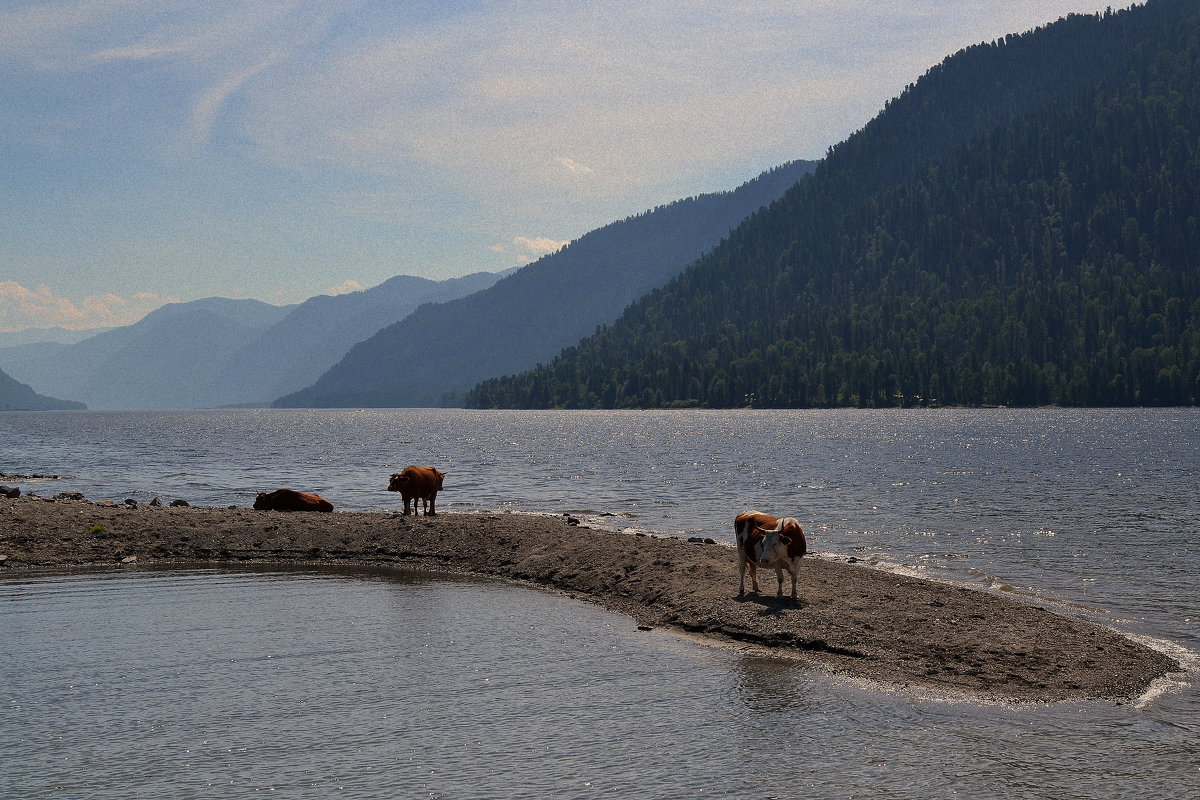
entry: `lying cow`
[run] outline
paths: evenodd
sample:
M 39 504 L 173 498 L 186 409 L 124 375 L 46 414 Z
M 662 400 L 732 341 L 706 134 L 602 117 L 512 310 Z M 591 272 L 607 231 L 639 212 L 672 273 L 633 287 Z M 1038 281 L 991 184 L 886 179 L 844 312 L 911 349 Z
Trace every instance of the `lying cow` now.
M 427 516 L 435 516 L 436 495 L 442 488 L 445 474 L 433 467 L 422 467 L 409 465 L 400 472 L 391 475 L 388 490 L 400 492 L 404 501 L 404 514 L 408 516 L 410 500 L 414 514 L 417 510 L 416 500 L 420 500 Z
M 744 595 L 744 578 L 746 567 L 750 570 L 753 591 L 758 594 L 759 588 L 756 578 L 756 567 L 774 568 L 778 580 L 777 596 L 782 597 L 783 580 L 782 571 L 786 568 L 791 575 L 792 589 L 791 597 L 794 602 L 798 601 L 797 576 L 800 562 L 806 551 L 806 540 L 802 528 L 796 519 L 790 517 L 782 518 L 756 511 L 747 511 L 735 517 L 735 526 L 741 583 L 738 596 Z
M 253 508 L 259 510 L 333 512 L 333 504 L 316 494 L 300 492 L 286 488 L 281 488 L 268 493 L 264 492 L 258 492 Z

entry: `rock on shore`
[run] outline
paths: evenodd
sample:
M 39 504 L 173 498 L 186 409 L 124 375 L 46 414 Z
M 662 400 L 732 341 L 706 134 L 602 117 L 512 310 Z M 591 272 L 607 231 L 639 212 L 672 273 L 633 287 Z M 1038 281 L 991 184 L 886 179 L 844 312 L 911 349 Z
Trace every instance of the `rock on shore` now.
M 670 538 L 613 533 L 579 526 L 562 517 L 509 514 L 445 514 L 428 519 L 385 512 L 286 513 L 235 509 L 99 504 L 81 500 L 49 500 L 30 496 L 0 500 L 0 576 L 31 570 L 63 570 L 81 567 L 143 568 L 154 563 L 354 563 L 492 576 L 552 588 L 631 615 L 641 627 L 664 627 L 799 656 L 832 671 L 893 684 L 1001 700 L 1046 701 L 1092 698 L 1127 699 L 1143 693 L 1153 680 L 1180 668 L 1172 659 L 1108 629 L 1048 611 L 1007 596 L 896 575 L 852 564 L 806 557 L 800 572 L 800 604 L 774 597 L 775 576 L 760 574 L 764 596 L 737 597 L 738 575 L 733 547 Z

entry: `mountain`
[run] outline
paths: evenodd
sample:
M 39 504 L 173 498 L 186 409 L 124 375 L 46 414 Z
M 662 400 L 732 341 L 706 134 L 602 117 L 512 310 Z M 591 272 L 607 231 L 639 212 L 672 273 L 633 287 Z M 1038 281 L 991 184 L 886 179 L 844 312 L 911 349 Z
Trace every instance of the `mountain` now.
M 686 265 L 719 243 L 739 222 L 776 199 L 813 168 L 812 162 L 797 161 L 778 167 L 732 191 L 702 195 L 675 202 L 589 232 L 557 252 L 543 257 L 481 292 L 450 302 L 427 306 L 360 343 L 310 387 L 283 397 L 273 404 L 278 407 L 374 407 L 447 405 L 481 379 L 533 367 L 615 318 L 629 303 L 678 274 Z
M 214 397 L 214 380 L 225 357 L 287 314 L 289 309 L 252 300 L 210 299 L 164 305 L 133 325 L 111 329 L 72 345 L 44 343 L 0 350 L 0 366 L 17 378 L 57 395 L 82 398 L 91 408 L 181 408 L 203 406 Z
M 0 411 L 12 411 L 75 410 L 81 410 L 87 408 L 84 404 L 72 401 L 60 400 L 38 394 L 29 386 L 14 379 L 0 369 Z
M 31 328 L 19 331 L 0 331 L 0 348 L 4 348 L 46 342 L 62 344 L 72 344 L 102 332 L 107 329 L 99 328 L 84 330 L 70 330 L 59 327 L 52 328 Z
M 444 302 L 485 290 L 505 274 L 481 272 L 439 282 L 411 276 L 398 276 L 365 291 L 335 296 L 316 296 L 302 303 L 239 351 L 217 376 L 216 385 L 222 387 L 224 404 L 247 403 L 267 404 L 272 399 L 310 385 L 343 357 L 352 346 L 410 314 L 423 304 Z
M 0 366 L 16 378 L 59 396 L 83 398 L 91 408 L 191 408 L 243 404 L 264 404 L 280 393 L 307 385 L 339 359 L 351 345 L 412 312 L 423 303 L 454 298 L 490 286 L 499 277 L 489 272 L 442 281 L 400 275 L 370 289 L 338 296 L 317 296 L 297 305 L 279 307 L 257 301 L 212 298 L 163 306 L 133 325 L 112 329 L 72 345 L 44 342 L 0 349 Z
M 1200 398 L 1200 21 L 1195 0 L 1151 0 L 1143 5 L 1100 15 L 1073 15 L 1033 31 L 965 49 L 928 72 L 860 131 L 833 149 L 812 176 L 745 224 L 671 283 L 634 304 L 620 319 L 541 369 L 476 386 L 466 404 L 486 407 L 809 406 L 884 406 L 918 404 L 1099 405 L 1195 404 Z

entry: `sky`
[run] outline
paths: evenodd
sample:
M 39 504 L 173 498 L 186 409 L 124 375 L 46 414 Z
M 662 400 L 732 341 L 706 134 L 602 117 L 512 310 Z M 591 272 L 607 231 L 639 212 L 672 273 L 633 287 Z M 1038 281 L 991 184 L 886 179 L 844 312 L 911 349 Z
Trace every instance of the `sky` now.
M 1038 26 L 1071 12 L 1099 12 L 1112 3 L 1093 0 L 633 0 L 479 0 L 0 0 L 0 275 L 0 332 L 59 326 L 76 330 L 129 324 L 166 302 L 221 296 L 283 304 L 370 287 L 401 273 L 439 280 L 479 271 L 496 272 L 529 262 L 602 225 L 681 198 L 734 188 L 765 170 L 794 159 L 815 159 L 859 128 L 928 69 L 965 46 Z

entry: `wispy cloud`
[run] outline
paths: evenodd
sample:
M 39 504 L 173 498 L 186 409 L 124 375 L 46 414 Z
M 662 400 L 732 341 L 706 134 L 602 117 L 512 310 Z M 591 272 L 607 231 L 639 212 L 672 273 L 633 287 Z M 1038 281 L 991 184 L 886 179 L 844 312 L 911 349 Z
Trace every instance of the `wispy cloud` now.
M 15 331 L 30 328 L 60 327 L 73 330 L 130 325 L 155 309 L 170 302 L 179 302 L 178 298 L 160 296 L 149 292 L 138 293 L 126 298 L 112 293 L 85 297 L 77 302 L 54 294 L 48 286 L 42 285 L 32 290 L 12 281 L 0 283 L 0 331 Z
M 473 200 L 485 215 L 581 208 L 631 195 L 662 198 L 718 164 L 773 166 L 779 152 L 812 157 L 866 121 L 881 103 L 941 56 L 940 43 L 913 50 L 911 21 L 927 19 L 929 2 L 888 10 L 890 25 L 880 25 L 872 2 L 760 2 L 735 4 L 616 2 L 599 15 L 591 5 L 538 2 L 490 4 L 419 27 L 383 27 L 329 52 L 318 62 L 282 64 L 268 93 L 262 85 L 247 88 L 243 131 L 262 157 L 296 170 L 317 163 L 408 179 L 430 174 Z
M 207 145 L 211 140 L 214 125 L 218 114 L 229 99 L 252 79 L 280 61 L 282 54 L 272 53 L 262 60 L 247 68 L 222 77 L 202 92 L 192 108 L 191 117 L 190 140 L 193 144 L 201 146 Z
M 588 166 L 581 164 L 570 158 L 566 157 L 561 157 L 556 160 L 569 172 L 578 175 L 585 175 L 593 173 L 593 170 Z

